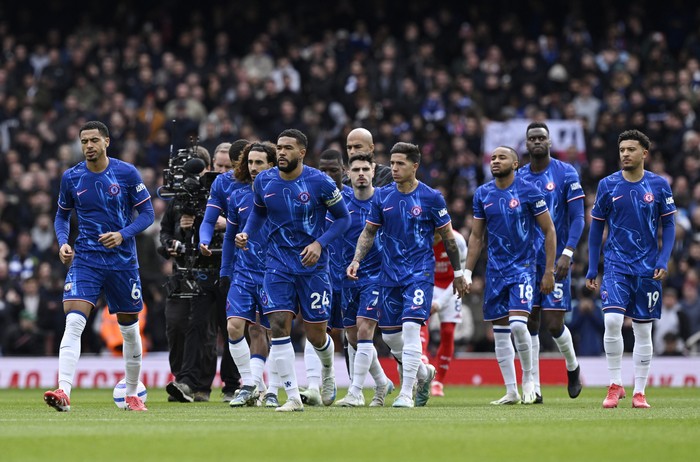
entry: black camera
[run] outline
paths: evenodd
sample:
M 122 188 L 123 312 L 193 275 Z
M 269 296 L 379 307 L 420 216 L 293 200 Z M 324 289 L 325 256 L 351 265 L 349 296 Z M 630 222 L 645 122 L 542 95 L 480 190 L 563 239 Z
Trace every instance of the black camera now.
M 201 175 L 206 166 L 205 161 L 196 156 L 196 147 L 186 149 L 179 149 L 169 160 L 168 167 L 163 172 L 163 185 L 159 191 L 159 196 L 166 200 L 173 199 L 176 211 L 197 217 L 203 217 L 211 185 L 218 174 L 214 172 L 207 172 Z

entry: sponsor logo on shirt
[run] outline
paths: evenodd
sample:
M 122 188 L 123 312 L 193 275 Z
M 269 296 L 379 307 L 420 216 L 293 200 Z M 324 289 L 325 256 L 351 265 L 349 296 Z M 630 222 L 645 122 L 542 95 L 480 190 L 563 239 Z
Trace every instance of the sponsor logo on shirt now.
M 145 185 L 142 183 L 140 183 L 140 184 L 136 186 L 136 192 L 140 192 L 146 189 Z
M 545 200 L 540 200 L 534 205 L 539 208 L 540 207 L 546 207 L 546 203 Z
M 448 212 L 446 208 L 442 208 L 438 213 L 439 217 L 441 217 L 445 216 Z
M 571 184 L 571 190 L 576 190 L 581 189 L 581 186 L 579 182 L 576 182 Z
M 650 203 L 654 201 L 654 195 L 651 193 L 647 192 L 643 197 L 644 201 L 648 203 Z
M 666 203 L 667 205 L 674 204 L 675 202 L 673 197 L 669 197 L 667 198 L 666 199 Z

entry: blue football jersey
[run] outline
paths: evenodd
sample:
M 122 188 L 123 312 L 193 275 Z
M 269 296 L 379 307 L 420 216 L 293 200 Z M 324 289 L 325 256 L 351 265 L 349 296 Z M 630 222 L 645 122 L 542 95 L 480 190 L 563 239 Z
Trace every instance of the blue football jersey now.
M 89 266 L 122 270 L 139 268 L 134 237 L 125 238 L 122 244 L 109 250 L 97 241 L 102 233 L 121 231 L 133 222 L 134 207 L 150 199 L 150 195 L 137 170 L 133 165 L 114 158 L 109 158 L 109 164 L 103 172 L 94 173 L 89 170 L 84 161 L 65 171 L 62 177 L 57 206 L 65 210 L 75 209 L 78 217 L 78 234 L 75 244 L 74 263 Z
M 433 282 L 435 264 L 433 246 L 435 230 L 449 224 L 451 220 L 443 197 L 440 192 L 420 182 L 415 190 L 407 194 L 401 193 L 394 183 L 375 190 L 370 215 L 367 222 L 381 227 L 382 237 L 382 255 L 383 269 L 380 283 L 384 286 L 401 286 L 415 282 L 424 281 Z
M 645 170 L 643 180 L 633 183 L 624 179 L 620 170 L 600 181 L 591 215 L 593 219 L 605 221 L 608 226 L 608 235 L 604 248 L 604 263 L 606 270 L 631 275 L 649 277 L 653 276 L 659 250 L 658 239 L 658 230 L 661 217 L 675 213 L 676 207 L 669 184 L 664 178 Z
M 347 260 L 343 251 L 343 247 L 345 236 L 339 239 L 328 243 L 327 249 L 329 260 L 329 271 L 333 290 L 340 290 L 346 277 L 346 269 L 352 259 Z M 351 187 L 344 185 L 341 191 L 342 196 L 347 205 L 347 197 L 354 194 Z M 332 214 L 329 212 L 326 217 L 328 227 L 334 220 Z
M 560 255 L 565 248 L 569 234 L 569 203 L 575 200 L 584 200 L 584 192 L 581 186 L 578 173 L 572 165 L 551 158 L 549 165 L 544 171 L 536 173 L 532 172 L 529 164 L 518 170 L 517 175 L 533 185 L 542 192 L 556 230 L 557 242 L 556 255 Z M 539 226 L 535 226 L 535 247 L 537 255 L 537 264 L 545 265 L 546 259 L 544 234 Z
M 534 186 L 517 175 L 509 188 L 499 189 L 493 180 L 477 188 L 473 200 L 474 219 L 486 220 L 487 250 L 487 271 L 492 273 L 515 274 L 535 270 L 536 257 L 534 243 L 535 238 L 536 216 L 548 210 L 543 194 Z
M 227 250 L 235 253 L 235 261 L 233 272 L 237 280 L 253 284 L 262 284 L 265 268 L 265 261 L 267 253 L 269 236 L 268 222 L 266 222 L 261 229 L 251 231 L 248 237 L 247 251 L 237 251 L 234 246 Z M 244 228 L 253 207 L 253 193 L 251 185 L 238 184 L 242 186 L 233 191 L 229 199 L 228 205 L 227 220 L 231 226 L 227 226 L 227 233 L 231 232 L 235 234 Z
M 347 209 L 335 182 L 322 172 L 309 166 L 303 166 L 302 173 L 293 180 L 283 180 L 277 167 L 266 170 L 257 175 L 253 185 L 255 206 L 266 208 L 267 220 L 269 224 L 269 237 L 270 241 L 266 266 L 268 271 L 296 274 L 309 274 L 322 270 L 328 271 L 328 251 L 324 248 L 316 265 L 309 267 L 302 266 L 301 250 L 318 239 L 326 229 L 326 214 L 329 208 L 337 205 L 342 216 L 347 215 Z
M 218 209 L 226 216 L 228 208 L 228 200 L 233 191 L 240 188 L 245 185 L 235 179 L 233 170 L 219 174 L 214 180 L 211 186 L 209 198 L 207 203 L 207 207 L 213 207 Z

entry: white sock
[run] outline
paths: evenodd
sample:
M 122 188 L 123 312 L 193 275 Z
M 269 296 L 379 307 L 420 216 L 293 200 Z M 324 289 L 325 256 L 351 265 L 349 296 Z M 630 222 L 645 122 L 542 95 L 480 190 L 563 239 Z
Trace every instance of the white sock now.
M 281 381 L 278 373 L 276 363 L 272 358 L 271 351 L 268 355 L 268 359 L 267 364 L 268 369 L 269 385 L 267 391 L 268 393 L 272 393 L 277 397 L 279 388 L 281 385 Z
M 605 329 L 604 334 L 604 347 L 606 354 L 607 365 L 610 379 L 610 384 L 616 384 L 622 386 L 621 367 L 621 361 L 624 349 L 624 345 L 621 331 L 624 319 L 624 315 L 617 313 L 605 313 L 604 316 Z
M 276 370 L 279 375 L 280 383 L 284 388 L 289 399 L 295 398 L 301 402 L 296 375 L 295 366 L 295 356 L 293 347 L 291 342 L 291 338 L 289 336 L 280 338 L 273 338 L 272 341 L 270 357 L 275 362 Z
M 266 359 L 265 357 L 258 355 L 251 355 L 250 360 L 250 368 L 254 383 L 257 385 L 259 392 L 264 394 L 266 391 L 266 387 L 264 379 L 264 370 Z
M 373 343 L 372 344 L 372 358 L 369 370 L 370 375 L 372 376 L 376 386 L 380 386 L 382 387 L 386 385 L 388 381 L 388 379 L 378 359 L 378 355 Z
M 325 344 L 321 349 L 317 349 L 314 347 L 315 351 L 322 366 L 323 377 L 334 373 L 334 357 L 335 349 L 334 342 L 329 334 L 325 334 L 327 335 Z
M 644 394 L 649 372 L 653 352 L 652 333 L 652 322 L 641 323 L 633 322 L 634 342 L 633 352 L 634 374 L 634 394 L 639 393 Z
M 307 389 L 314 389 L 320 392 L 321 371 L 322 365 L 320 359 L 313 346 L 307 339 L 305 342 L 304 357 L 307 379 Z
M 535 386 L 535 390 L 536 394 L 541 394 L 541 387 L 539 369 L 539 358 L 540 342 L 538 334 L 531 334 L 531 343 L 532 373 L 531 373 Z
M 382 332 L 382 338 L 385 343 L 390 349 L 392 356 L 400 363 L 402 363 L 403 341 L 402 331 L 387 333 Z
M 231 356 L 241 376 L 241 382 L 243 386 L 254 386 L 256 382 L 252 374 L 250 349 L 244 335 L 237 339 L 228 339 L 228 348 Z
M 564 325 L 562 332 L 558 337 L 554 337 L 554 340 L 565 359 L 567 371 L 574 371 L 578 366 L 578 362 L 576 356 L 571 334 L 566 325 Z
M 123 355 L 125 362 L 125 372 L 126 396 L 136 396 L 140 375 L 142 360 L 142 344 L 138 320 L 130 325 L 126 325 L 118 324 L 123 338 Z
M 413 322 L 405 322 L 403 325 L 403 348 L 402 352 L 403 362 L 403 377 L 401 394 L 412 396 L 413 387 L 418 377 L 420 367 L 422 364 L 424 369 L 423 374 L 425 378 L 425 365 L 421 362 L 422 346 L 420 339 L 420 325 Z
M 504 381 L 505 386 L 508 393 L 517 393 L 517 384 L 514 360 L 515 353 L 511 339 L 511 328 L 508 326 L 495 326 L 494 324 L 493 329 L 495 345 L 495 353 Z
M 71 311 L 66 316 L 66 323 L 64 333 L 61 341 L 59 355 L 58 388 L 62 389 L 69 397 L 73 386 L 72 385 L 77 364 L 81 351 L 81 336 L 87 322 L 87 318 L 83 313 L 76 311 Z
M 523 316 L 511 316 L 509 319 L 511 329 L 522 367 L 523 375 L 522 379 L 523 383 L 532 381 L 532 354 L 531 337 L 527 328 L 527 317 Z
M 347 346 L 348 362 L 348 372 L 351 382 L 354 376 L 354 363 L 355 357 L 357 350 L 348 342 Z
M 354 372 L 351 386 L 348 391 L 355 396 L 360 396 L 362 393 L 363 386 L 372 361 L 372 355 L 375 350 L 371 340 L 358 340 L 358 347 L 355 357 Z

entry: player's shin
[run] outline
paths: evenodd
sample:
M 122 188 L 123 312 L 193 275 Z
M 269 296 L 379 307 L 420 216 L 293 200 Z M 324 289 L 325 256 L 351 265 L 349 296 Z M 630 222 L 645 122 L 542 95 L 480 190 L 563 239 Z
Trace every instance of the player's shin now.
M 138 319 L 131 324 L 127 325 L 118 324 L 123 338 L 123 355 L 125 362 L 125 370 L 126 396 L 135 396 L 137 393 L 137 389 L 139 381 L 142 361 L 142 343 L 140 333 Z

